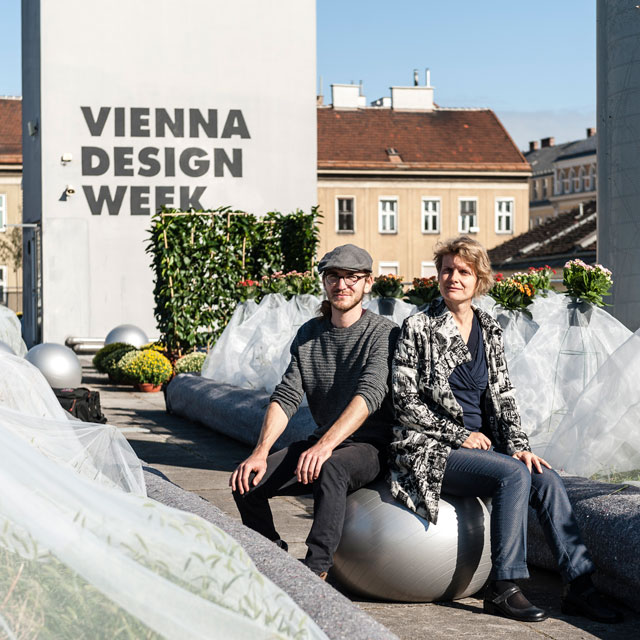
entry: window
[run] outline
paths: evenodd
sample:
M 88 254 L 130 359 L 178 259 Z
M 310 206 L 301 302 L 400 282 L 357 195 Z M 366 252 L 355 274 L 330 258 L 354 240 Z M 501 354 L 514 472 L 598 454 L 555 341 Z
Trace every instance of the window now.
M 437 276 L 437 272 L 436 267 L 434 262 L 424 261 L 421 264 L 421 278 L 429 278 L 433 276 Z
M 350 197 L 338 197 L 336 205 L 337 226 L 336 231 L 340 233 L 355 233 L 355 227 L 354 198 Z
M 573 178 L 573 192 L 577 192 L 581 191 L 581 178 L 580 171 L 577 176 L 572 168 Z
M 440 233 L 440 199 L 434 198 L 422 198 L 422 233 Z
M 495 204 L 495 227 L 496 233 L 511 234 L 513 233 L 514 199 L 510 198 L 497 198 Z
M 390 261 L 384 262 L 380 261 L 379 264 L 378 275 L 387 275 L 391 274 L 397 276 L 399 272 L 399 263 L 396 261 Z
M 537 201 L 538 199 L 538 181 L 533 179 L 532 184 L 532 193 L 531 200 L 533 201 Z
M 586 173 L 584 167 L 580 167 L 579 173 L 577 181 L 577 191 L 583 191 L 585 188 L 586 177 Z
M 547 180 L 545 177 L 542 181 L 542 198 L 543 200 L 547 198 L 548 193 L 547 188 Z
M 7 280 L 8 274 L 8 270 L 7 266 L 2 265 L 4 266 L 0 266 L 0 304 L 7 305 L 8 301 L 8 294 L 7 287 L 8 283 Z
M 555 187 L 555 194 L 560 196 L 563 192 L 563 188 L 564 174 L 562 170 L 558 170 L 556 174 Z
M 575 173 L 572 168 L 568 173 L 565 170 L 564 186 L 564 193 L 568 194 L 572 192 L 573 181 L 575 177 Z
M 477 199 L 459 199 L 459 232 L 464 233 L 475 233 L 478 231 L 477 218 Z
M 7 219 L 7 201 L 6 194 L 0 194 L 0 231 L 5 231 L 6 227 Z
M 397 198 L 380 198 L 379 203 L 379 233 L 397 233 Z
M 589 172 L 589 190 L 596 190 L 596 171 L 595 166 L 591 165 Z

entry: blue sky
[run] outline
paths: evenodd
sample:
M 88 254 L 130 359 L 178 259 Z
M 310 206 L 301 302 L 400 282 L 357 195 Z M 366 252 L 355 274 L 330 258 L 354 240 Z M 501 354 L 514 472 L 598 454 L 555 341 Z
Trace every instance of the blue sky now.
M 525 148 L 529 140 L 553 135 L 558 142 L 582 138 L 586 127 L 595 126 L 596 82 L 595 36 L 596 22 L 595 0 L 538 0 L 531 2 L 520 0 L 451 1 L 437 0 L 317 0 L 317 62 L 318 84 L 321 76 L 325 103 L 330 102 L 330 83 L 363 82 L 364 93 L 369 101 L 388 95 L 390 85 L 412 85 L 414 69 L 419 69 L 422 83 L 425 68 L 429 66 L 437 105 L 457 107 L 487 107 L 494 110 L 519 146 Z M 0 41 L 0 95 L 20 95 L 20 0 L 0 0 L 3 22 L 3 37 Z

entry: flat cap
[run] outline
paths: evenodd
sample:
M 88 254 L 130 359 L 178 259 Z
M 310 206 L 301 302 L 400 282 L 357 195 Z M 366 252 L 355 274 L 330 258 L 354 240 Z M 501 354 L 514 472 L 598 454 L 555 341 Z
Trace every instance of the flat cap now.
M 347 270 L 352 271 L 363 271 L 372 272 L 372 257 L 367 251 L 353 244 L 346 244 L 337 247 L 324 255 L 319 264 L 318 269 L 320 273 L 330 268 Z

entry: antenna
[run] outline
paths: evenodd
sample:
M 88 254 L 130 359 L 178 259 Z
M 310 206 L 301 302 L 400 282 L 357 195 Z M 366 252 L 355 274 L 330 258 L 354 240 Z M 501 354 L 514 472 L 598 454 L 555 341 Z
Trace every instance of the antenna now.
M 419 84 L 419 76 L 418 69 L 414 69 L 413 72 L 413 78 L 414 86 L 418 86 Z
M 425 75 L 426 87 L 430 87 L 431 86 L 430 81 L 430 68 L 426 68 L 425 71 Z

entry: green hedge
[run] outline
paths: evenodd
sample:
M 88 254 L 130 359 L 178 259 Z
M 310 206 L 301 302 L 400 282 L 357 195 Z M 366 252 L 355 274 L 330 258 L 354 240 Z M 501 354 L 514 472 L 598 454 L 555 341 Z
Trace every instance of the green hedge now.
M 238 283 L 249 278 L 257 279 L 278 271 L 313 270 L 319 232 L 317 224 L 319 214 L 315 206 L 309 214 L 299 210 L 289 215 L 271 212 L 260 218 L 254 215 L 224 207 L 215 210 L 182 212 L 168 208 L 153 216 L 149 243 L 146 250 L 152 257 L 152 264 L 155 274 L 155 313 L 161 340 L 171 355 L 176 356 L 200 347 L 210 347 L 223 331 L 239 299 Z

